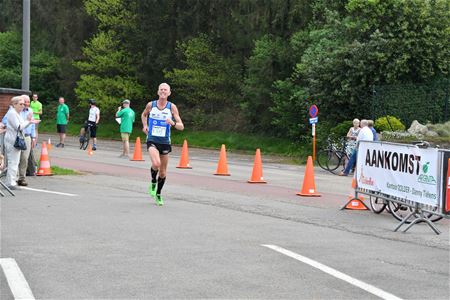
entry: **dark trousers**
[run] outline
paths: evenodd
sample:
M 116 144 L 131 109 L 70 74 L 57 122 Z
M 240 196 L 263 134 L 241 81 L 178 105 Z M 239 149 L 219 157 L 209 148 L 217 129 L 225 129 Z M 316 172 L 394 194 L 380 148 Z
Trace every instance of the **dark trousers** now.
M 34 155 L 34 150 L 33 148 L 30 152 L 30 156 L 29 156 L 27 169 L 26 174 L 28 176 L 35 176 L 36 174 L 36 170 L 37 164 Z

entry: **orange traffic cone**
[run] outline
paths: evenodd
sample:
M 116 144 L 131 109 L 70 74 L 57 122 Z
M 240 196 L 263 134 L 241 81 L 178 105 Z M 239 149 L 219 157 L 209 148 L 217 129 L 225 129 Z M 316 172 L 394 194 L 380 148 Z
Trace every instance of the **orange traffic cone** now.
M 181 156 L 179 164 L 177 167 L 178 168 L 190 169 L 192 168 L 189 163 L 188 146 L 186 138 L 183 143 Z
M 354 191 L 357 187 L 356 180 L 353 176 L 352 181 L 352 186 L 351 184 L 352 190 L 348 197 L 349 201 L 341 208 L 341 210 L 345 209 L 356 210 L 369 210 L 368 206 L 363 202 L 365 198 L 360 195 L 356 196 Z
M 218 165 L 216 172 L 214 175 L 229 176 L 227 162 L 225 145 L 223 144 L 222 143 Z
M 133 158 L 130 160 L 135 161 L 144 161 L 143 157 L 142 156 L 142 148 L 141 144 L 140 137 L 137 137 L 136 139 L 134 151 Z
M 262 167 L 262 161 L 259 147 L 256 151 L 254 162 L 254 165 L 252 173 L 250 180 L 247 181 L 250 183 L 266 183 L 263 178 Z
M 301 192 L 297 193 L 297 195 L 304 196 L 320 197 L 322 195 L 319 193 L 317 193 L 315 185 L 314 174 L 314 168 L 312 158 L 311 156 L 308 156 L 307 162 L 303 184 Z
M 51 151 L 52 150 L 52 146 L 51 139 L 49 136 L 47 146 L 48 151 Z
M 92 156 L 93 154 L 92 145 L 90 144 L 88 144 L 87 152 L 88 156 Z
M 51 168 L 48 156 L 48 152 L 46 142 L 43 142 L 42 144 L 42 148 L 41 152 L 39 168 L 37 174 L 35 175 L 40 176 L 48 176 L 52 175 Z

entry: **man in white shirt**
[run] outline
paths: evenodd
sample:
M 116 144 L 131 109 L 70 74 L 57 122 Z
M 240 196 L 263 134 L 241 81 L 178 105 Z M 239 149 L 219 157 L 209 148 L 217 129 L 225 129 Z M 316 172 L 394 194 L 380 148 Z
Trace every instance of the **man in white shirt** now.
M 373 141 L 374 139 L 373 133 L 371 129 L 368 126 L 368 120 L 363 119 L 360 123 L 361 129 L 359 132 L 356 140 L 357 142 L 362 141 Z M 350 171 L 354 166 L 356 162 L 357 154 L 357 147 L 356 147 L 351 156 L 347 165 L 343 171 L 338 175 L 341 176 L 348 176 L 350 172 Z
M 93 98 L 89 100 L 90 107 L 88 119 L 86 122 L 85 129 L 86 131 L 88 125 L 90 128 L 90 137 L 93 138 L 93 143 L 92 150 L 95 151 L 96 149 L 96 140 L 97 142 L 96 135 L 96 131 L 100 118 L 100 111 L 98 107 L 96 106 L 96 102 Z

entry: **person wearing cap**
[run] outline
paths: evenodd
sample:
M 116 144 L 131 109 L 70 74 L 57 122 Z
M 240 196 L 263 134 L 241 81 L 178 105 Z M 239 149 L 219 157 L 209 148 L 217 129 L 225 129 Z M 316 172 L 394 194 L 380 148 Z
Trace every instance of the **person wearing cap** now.
M 122 101 L 122 106 L 119 106 L 116 114 L 116 118 L 120 119 L 120 131 L 123 144 L 123 151 L 119 158 L 125 158 L 129 159 L 129 139 L 132 132 L 133 126 L 135 119 L 135 112 L 130 107 L 130 100 L 126 99 Z

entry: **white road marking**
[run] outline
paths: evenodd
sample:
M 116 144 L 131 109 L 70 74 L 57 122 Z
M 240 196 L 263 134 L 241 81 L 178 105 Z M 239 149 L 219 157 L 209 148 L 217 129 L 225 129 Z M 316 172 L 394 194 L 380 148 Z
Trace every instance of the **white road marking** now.
M 8 282 L 8 284 L 15 299 L 35 299 L 31 290 L 24 276 L 16 262 L 13 258 L 0 258 L 0 264 L 3 269 L 3 271 Z
M 376 287 L 354 278 L 339 271 L 306 257 L 285 249 L 275 245 L 260 245 L 266 247 L 273 250 L 295 259 L 309 265 L 322 271 L 330 275 L 340 279 L 349 283 L 368 292 L 377 296 L 383 299 L 396 300 L 402 300 L 394 295 L 384 291 Z
M 46 190 L 30 188 L 28 187 L 20 187 L 20 189 L 35 191 L 40 192 L 55 194 L 69 196 L 79 196 L 75 194 L 74 194 L 59 192 Z

